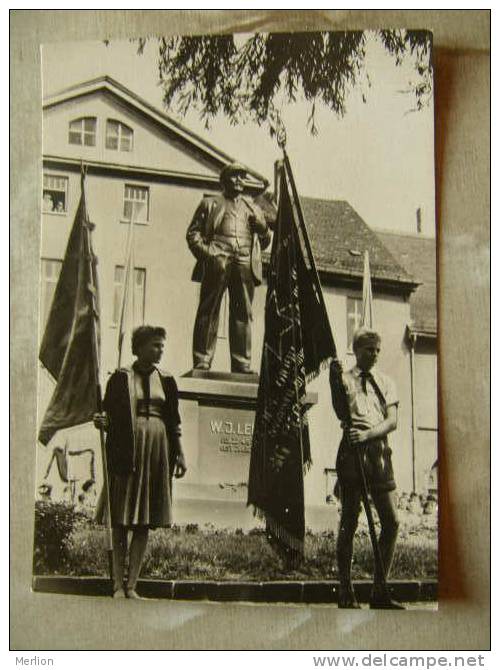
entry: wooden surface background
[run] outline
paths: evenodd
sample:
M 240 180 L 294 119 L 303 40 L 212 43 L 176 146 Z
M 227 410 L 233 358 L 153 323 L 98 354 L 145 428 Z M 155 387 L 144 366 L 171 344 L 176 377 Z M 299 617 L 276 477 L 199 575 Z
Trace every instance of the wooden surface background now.
M 490 638 L 489 310 L 490 186 L 490 13 L 486 10 L 365 11 L 349 10 L 235 10 L 141 11 L 11 10 L 11 224 L 11 648 L 19 650 L 70 649 L 409 649 L 488 649 Z M 118 603 L 103 599 L 32 593 L 30 589 L 35 465 L 38 278 L 39 264 L 41 169 L 41 105 L 40 44 L 47 42 L 130 37 L 157 33 L 361 29 L 380 27 L 428 28 L 434 31 L 436 75 L 436 171 L 439 269 L 440 375 L 440 611 L 382 612 L 348 612 L 331 607 L 172 602 Z

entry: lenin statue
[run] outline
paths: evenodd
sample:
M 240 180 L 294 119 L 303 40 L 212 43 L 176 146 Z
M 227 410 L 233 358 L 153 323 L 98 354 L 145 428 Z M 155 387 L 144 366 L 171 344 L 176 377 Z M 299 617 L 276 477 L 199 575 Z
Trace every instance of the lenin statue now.
M 203 198 L 195 213 L 186 235 L 188 246 L 197 260 L 192 279 L 201 282 L 200 299 L 193 332 L 193 365 L 196 370 L 210 370 L 216 346 L 221 301 L 226 288 L 229 293 L 229 340 L 232 372 L 250 373 L 252 304 L 255 286 L 262 282 L 261 248 L 265 248 L 269 245 L 271 234 L 262 211 L 249 196 L 243 194 L 243 180 L 248 171 L 241 165 L 234 163 L 223 168 L 220 178 L 224 194 Z

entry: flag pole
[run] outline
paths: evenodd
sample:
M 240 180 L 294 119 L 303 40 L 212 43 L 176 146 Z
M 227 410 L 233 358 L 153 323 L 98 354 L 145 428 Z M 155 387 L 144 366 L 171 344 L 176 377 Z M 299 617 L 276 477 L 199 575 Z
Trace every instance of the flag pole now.
M 303 239 L 308 255 L 314 280 L 317 297 L 326 314 L 331 338 L 333 363 L 340 378 L 342 369 L 337 353 L 336 347 L 327 312 L 318 272 L 314 260 L 312 249 L 308 235 L 298 193 L 286 148 L 286 132 L 282 125 L 278 133 L 278 143 L 283 152 L 284 164 L 291 186 Z M 369 499 L 367 481 L 360 449 L 352 446 L 347 433 L 350 448 L 354 448 L 356 453 L 356 463 L 361 482 L 361 495 L 367 519 L 374 557 L 381 588 L 387 593 L 387 586 L 384 567 L 376 532 L 374 519 Z M 348 428 L 351 424 L 349 420 L 344 427 Z M 341 386 L 346 393 L 342 382 Z
M 282 148 L 286 172 L 290 182 L 297 212 L 302 235 L 311 267 L 312 274 L 314 279 L 313 284 L 319 302 L 327 315 L 326 305 L 324 301 L 324 297 L 322 292 L 320 278 L 314 260 L 312 249 L 306 227 L 304 217 L 289 158 L 285 146 L 284 141 L 280 146 Z M 336 348 L 330 324 L 328 319 L 328 324 L 332 348 L 332 355 L 335 359 L 337 355 Z
M 132 284 L 132 313 L 131 318 L 133 323 L 135 310 L 134 299 L 134 227 L 135 223 L 134 218 L 134 208 L 132 204 L 132 209 L 130 223 L 127 245 L 126 256 L 124 266 L 124 280 L 121 305 L 120 308 L 120 318 L 118 330 L 118 358 L 117 367 L 120 368 L 122 356 L 124 335 L 125 335 L 125 315 L 130 287 Z
M 99 374 L 100 370 L 99 359 L 99 351 L 98 338 L 96 326 L 96 321 L 99 317 L 99 313 L 97 303 L 97 286 L 96 279 L 94 275 L 94 259 L 90 237 L 92 225 L 88 218 L 87 208 L 85 194 L 85 179 L 86 171 L 82 162 L 81 177 L 81 188 L 84 196 L 85 210 L 84 214 L 85 220 L 85 241 L 86 251 L 89 263 L 90 273 L 90 280 L 88 288 L 91 307 L 92 331 L 92 358 L 94 367 L 96 382 L 96 398 L 97 412 L 102 413 L 102 393 Z M 99 430 L 103 469 L 104 491 L 105 491 L 107 524 L 106 543 L 108 558 L 108 566 L 110 578 L 113 581 L 113 544 L 109 482 L 107 458 L 105 443 L 104 429 L 100 426 Z
M 320 281 L 315 266 L 302 212 L 290 163 L 286 149 L 286 134 L 282 125 L 277 137 L 278 144 L 283 153 L 286 174 L 291 185 L 293 197 L 295 202 L 303 238 L 305 243 L 314 277 L 313 285 L 315 289 L 315 293 L 326 314 L 326 307 L 321 289 Z M 302 429 L 303 429 L 303 414 L 301 410 L 299 413 L 299 436 L 301 456 L 301 462 L 304 463 L 304 453 Z M 334 341 L 329 321 L 327 320 L 332 348 L 332 354 L 336 356 Z M 295 384 L 295 393 L 297 405 L 299 406 L 298 391 L 297 384 Z M 298 377 L 296 360 L 294 360 L 294 366 L 295 380 Z
M 368 490 L 363 462 L 359 449 L 357 449 L 358 470 L 363 482 L 362 490 L 363 502 L 365 506 L 367 517 L 370 516 L 372 520 L 368 520 L 368 524 L 378 572 L 380 576 L 380 585 L 388 597 L 387 585 L 385 578 L 385 572 L 378 542 L 376 535 L 372 512 L 368 497 Z M 373 320 L 373 305 L 370 268 L 369 259 L 369 251 L 365 249 L 364 256 L 363 279 L 362 318 L 361 325 L 370 329 L 374 327 Z M 364 500 L 366 493 L 366 502 Z
M 371 280 L 369 258 L 369 251 L 365 249 L 364 256 L 363 283 L 362 314 L 362 326 L 372 328 L 374 320 Z
M 299 416 L 299 434 L 300 456 L 303 472 L 305 468 L 304 457 L 303 432 L 304 418 L 299 398 L 297 362 L 297 356 L 296 354 L 293 358 L 294 368 L 294 377 L 295 401 L 298 408 Z M 297 553 L 291 550 L 287 561 L 289 569 L 293 569 L 297 567 Z M 295 352 L 297 355 L 297 347 L 294 328 L 292 328 L 292 341 Z M 303 476 L 301 479 L 302 495 L 304 497 L 304 487 Z M 304 550 L 303 548 L 300 557 L 303 562 L 304 557 Z M 297 250 L 295 245 L 291 245 L 296 255 Z M 294 257 L 294 266 L 296 266 L 296 257 Z

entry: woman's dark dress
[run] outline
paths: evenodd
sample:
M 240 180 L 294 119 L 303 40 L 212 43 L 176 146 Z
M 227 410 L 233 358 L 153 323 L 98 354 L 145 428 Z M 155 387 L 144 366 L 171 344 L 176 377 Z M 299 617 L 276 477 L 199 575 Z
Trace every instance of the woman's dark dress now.
M 149 383 L 143 381 L 144 376 L 136 369 L 126 371 L 121 369 L 113 375 L 123 374 L 121 379 L 111 378 L 107 390 L 104 405 L 110 420 L 107 443 L 112 526 L 144 526 L 151 528 L 170 526 L 172 522 L 172 476 L 180 428 L 180 419 L 178 413 L 177 387 L 172 377 L 162 377 L 156 368 L 147 376 Z M 105 496 L 101 495 L 96 516 L 102 523 L 105 518 Z M 134 411 L 125 417 L 123 385 L 129 396 L 128 405 L 134 404 Z M 133 430 L 126 430 L 128 421 Z M 145 383 L 147 387 L 145 398 Z

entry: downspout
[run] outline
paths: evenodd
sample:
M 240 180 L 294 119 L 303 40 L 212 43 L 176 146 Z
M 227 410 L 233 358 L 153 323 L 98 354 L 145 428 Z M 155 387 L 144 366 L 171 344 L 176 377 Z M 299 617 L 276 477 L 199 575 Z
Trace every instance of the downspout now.
M 415 371 L 415 350 L 417 339 L 417 335 L 408 328 L 408 336 L 410 348 L 410 368 L 411 390 L 411 414 L 412 436 L 411 442 L 412 448 L 412 482 L 413 492 L 416 492 L 417 488 L 416 475 L 416 438 L 417 434 L 416 415 L 416 394 Z

